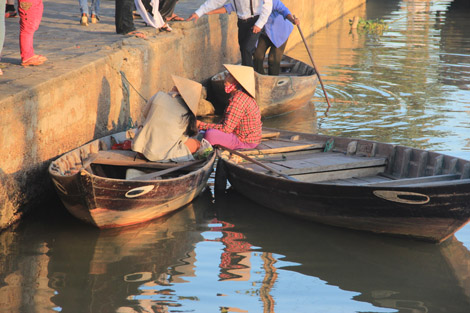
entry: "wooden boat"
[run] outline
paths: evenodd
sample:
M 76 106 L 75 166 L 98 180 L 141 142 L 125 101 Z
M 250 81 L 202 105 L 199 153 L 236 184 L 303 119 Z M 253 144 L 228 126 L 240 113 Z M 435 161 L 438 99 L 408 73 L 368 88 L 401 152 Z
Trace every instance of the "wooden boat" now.
M 227 177 L 234 189 L 255 202 L 277 211 L 325 224 L 346 228 L 385 234 L 404 236 L 439 243 L 450 237 L 470 220 L 470 161 L 439 153 L 373 141 L 265 129 L 264 139 L 257 149 L 242 152 L 259 163 L 248 162 L 238 156 L 224 152 L 217 165 L 215 188 L 217 192 L 225 187 Z
M 49 173 L 60 197 L 67 210 L 75 217 L 100 228 L 108 228 L 125 226 L 144 222 L 160 217 L 176 210 L 192 201 L 206 187 L 215 159 L 215 152 L 203 159 L 189 162 L 151 162 L 141 158 L 135 152 L 127 150 L 114 150 L 110 149 L 114 141 L 122 143 L 132 137 L 133 131 L 127 131 L 97 139 L 62 156 L 50 164 Z M 127 169 L 139 169 L 146 173 L 126 180 L 126 173 Z
M 300 61 L 284 55 L 281 64 L 281 72 L 279 76 L 262 75 L 255 72 L 256 92 L 256 100 L 263 117 L 267 117 L 287 113 L 295 110 L 307 104 L 314 94 L 318 82 L 318 78 L 313 67 Z M 216 112 L 221 113 L 228 103 L 228 94 L 225 93 L 224 86 L 224 80 L 228 72 L 224 71 L 212 77 L 211 82 L 212 92 L 215 98 L 214 105 Z

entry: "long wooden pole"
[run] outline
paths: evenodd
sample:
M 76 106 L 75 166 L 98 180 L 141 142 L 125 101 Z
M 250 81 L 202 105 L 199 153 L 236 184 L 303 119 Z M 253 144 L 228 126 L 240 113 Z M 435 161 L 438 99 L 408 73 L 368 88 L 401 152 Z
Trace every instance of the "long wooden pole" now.
M 323 91 L 329 108 L 331 106 L 326 92 L 321 78 L 316 66 L 315 65 L 314 60 L 311 53 L 309 48 L 307 44 L 302 31 L 300 27 L 301 26 L 297 24 L 297 28 L 298 28 L 300 34 L 308 53 L 311 61 L 319 80 Z M 295 15 L 294 18 L 295 20 Z
M 270 167 L 242 153 L 228 148 L 220 145 L 215 145 L 215 147 L 224 150 L 241 157 L 248 161 L 253 163 L 270 171 L 289 180 L 295 181 L 299 181 L 298 180 L 292 177 L 278 171 L 273 168 Z

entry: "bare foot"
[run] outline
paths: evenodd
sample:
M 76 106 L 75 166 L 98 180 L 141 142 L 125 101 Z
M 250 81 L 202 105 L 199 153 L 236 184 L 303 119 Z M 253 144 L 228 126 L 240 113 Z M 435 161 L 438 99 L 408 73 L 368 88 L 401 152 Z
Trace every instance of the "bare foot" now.
M 137 31 L 132 31 L 128 33 L 128 35 L 132 35 L 139 38 L 145 39 L 147 38 L 145 34 L 141 32 Z

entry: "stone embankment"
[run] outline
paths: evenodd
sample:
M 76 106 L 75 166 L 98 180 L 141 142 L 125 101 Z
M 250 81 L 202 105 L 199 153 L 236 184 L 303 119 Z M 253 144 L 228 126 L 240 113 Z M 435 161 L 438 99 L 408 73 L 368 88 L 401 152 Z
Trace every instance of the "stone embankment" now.
M 44 2 L 44 13 L 41 25 L 35 36 L 36 53 L 46 55 L 49 59 L 43 66 L 26 68 L 21 67 L 18 45 L 19 26 L 18 19 L 6 19 L 6 39 L 1 62 L 4 73 L 0 80 L 0 228 L 4 228 L 20 219 L 23 214 L 31 210 L 39 210 L 48 199 L 56 199 L 47 172 L 47 165 L 56 157 L 95 138 L 124 129 L 130 124 L 141 121 L 141 111 L 147 99 L 157 91 L 172 88 L 171 73 L 204 82 L 222 69 L 222 64 L 239 62 L 236 20 L 236 15 L 215 15 L 203 17 L 196 22 L 172 22 L 172 33 L 160 32 L 145 26 L 141 20 L 135 20 L 136 26 L 147 35 L 147 39 L 117 35 L 114 26 L 114 1 L 102 1 L 101 22 L 84 27 L 79 25 L 79 9 L 77 0 L 52 0 Z M 311 35 L 356 7 L 365 4 L 366 0 L 283 0 L 291 11 L 301 19 L 304 35 Z M 204 0 L 179 0 L 175 12 L 186 19 Z M 289 40 L 288 49 L 302 39 L 295 31 Z

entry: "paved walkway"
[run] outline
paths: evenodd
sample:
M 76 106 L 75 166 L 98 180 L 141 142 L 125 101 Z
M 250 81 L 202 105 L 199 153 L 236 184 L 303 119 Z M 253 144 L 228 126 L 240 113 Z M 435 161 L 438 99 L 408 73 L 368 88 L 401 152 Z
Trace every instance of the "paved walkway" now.
M 5 75 L 0 76 L 0 100 L 62 74 L 76 69 L 106 55 L 110 50 L 119 49 L 125 36 L 116 34 L 114 20 L 115 0 L 101 0 L 101 21 L 97 24 L 90 24 L 86 27 L 79 25 L 80 12 L 78 0 L 44 0 L 44 11 L 42 21 L 39 29 L 35 34 L 35 53 L 48 56 L 48 61 L 41 66 L 24 68 L 20 65 L 21 61 L 19 50 L 19 18 L 6 18 L 6 35 L 2 58 L 0 62 Z M 146 40 L 157 40 L 162 36 L 170 36 L 179 31 L 178 27 L 191 22 L 170 22 L 174 29 L 172 33 L 161 32 L 150 27 L 146 27 L 141 19 L 135 19 L 135 25 L 148 36 Z M 185 18 L 195 11 L 204 0 L 179 0 L 176 6 L 175 13 Z

